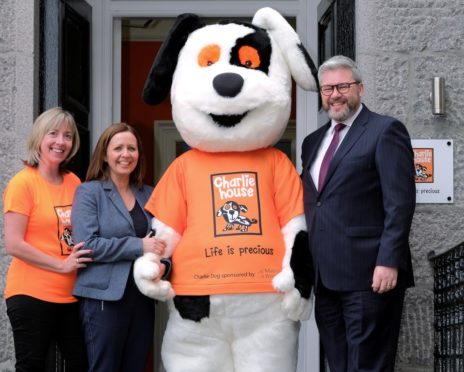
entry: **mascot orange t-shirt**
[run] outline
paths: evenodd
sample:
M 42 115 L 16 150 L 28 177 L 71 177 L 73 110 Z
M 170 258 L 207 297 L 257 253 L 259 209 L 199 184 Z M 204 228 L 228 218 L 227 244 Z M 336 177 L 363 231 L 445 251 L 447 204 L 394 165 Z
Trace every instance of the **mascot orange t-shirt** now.
M 300 178 L 286 155 L 274 147 L 249 152 L 208 153 L 193 149 L 176 159 L 161 178 L 145 207 L 151 213 L 159 220 L 175 229 L 182 237 L 172 256 L 173 268 L 171 283 L 177 295 L 194 295 L 273 292 L 272 279 L 282 268 L 282 261 L 285 249 L 281 229 L 290 219 L 303 213 L 302 190 Z

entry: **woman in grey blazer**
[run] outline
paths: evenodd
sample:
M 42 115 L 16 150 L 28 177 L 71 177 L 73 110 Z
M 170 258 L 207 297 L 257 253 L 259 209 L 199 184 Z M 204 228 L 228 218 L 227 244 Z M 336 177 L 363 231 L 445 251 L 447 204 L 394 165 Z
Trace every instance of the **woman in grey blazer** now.
M 110 125 L 102 134 L 98 142 L 90 163 L 85 182 L 77 189 L 73 203 L 72 216 L 73 233 L 75 241 L 85 241 L 85 249 L 91 249 L 93 261 L 79 271 L 73 294 L 80 298 L 80 314 L 86 341 L 89 363 L 89 371 L 143 371 L 153 340 L 154 316 L 154 304 L 153 300 L 141 294 L 135 285 L 132 273 L 134 260 L 147 252 L 162 254 L 165 246 L 164 242 L 149 234 L 151 217 L 143 208 L 153 188 L 142 183 L 143 158 L 140 138 L 132 127 L 124 123 Z

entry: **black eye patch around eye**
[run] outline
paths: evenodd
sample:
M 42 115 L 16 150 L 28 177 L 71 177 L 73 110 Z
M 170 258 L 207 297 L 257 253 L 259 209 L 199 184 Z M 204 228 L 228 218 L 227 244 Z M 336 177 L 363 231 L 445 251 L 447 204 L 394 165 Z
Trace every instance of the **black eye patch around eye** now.
M 271 42 L 269 37 L 266 32 L 258 28 L 256 31 L 241 38 L 237 39 L 235 46 L 231 49 L 230 63 L 233 65 L 246 67 L 240 60 L 239 54 L 240 48 L 244 46 L 248 46 L 253 48 L 257 51 L 260 58 L 260 64 L 256 69 L 268 74 L 270 63 L 270 59 L 272 51 Z

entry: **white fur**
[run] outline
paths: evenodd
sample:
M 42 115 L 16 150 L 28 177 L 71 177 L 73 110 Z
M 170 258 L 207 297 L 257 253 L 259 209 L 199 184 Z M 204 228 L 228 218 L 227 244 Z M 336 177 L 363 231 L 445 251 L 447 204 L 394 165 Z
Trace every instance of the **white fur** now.
M 152 229 L 156 231 L 156 236 L 160 239 L 165 241 L 166 245 L 165 250 L 163 256 L 164 258 L 171 257 L 173 253 L 175 248 L 181 239 L 181 235 L 175 231 L 175 230 L 158 219 L 153 217 L 152 222 Z
M 309 319 L 312 308 L 312 299 L 307 300 L 302 297 L 297 289 L 294 288 L 295 282 L 293 272 L 290 266 L 290 260 L 295 239 L 297 233 L 301 231 L 307 231 L 304 214 L 300 214 L 288 222 L 282 229 L 282 233 L 284 238 L 285 248 L 285 252 L 282 265 L 282 271 L 273 278 L 273 287 L 280 291 L 285 293 L 282 304 L 282 311 L 290 319 L 296 321 Z
M 134 280 L 141 293 L 151 298 L 163 301 L 173 298 L 175 294 L 169 282 L 163 280 L 155 281 L 160 272 L 159 264 L 160 266 L 159 256 L 152 253 L 146 253 L 137 259 L 134 264 Z
M 290 69 L 292 75 L 298 85 L 307 90 L 317 91 L 317 85 L 315 80 L 301 50 L 298 47 L 301 43 L 299 36 L 282 16 L 275 10 L 267 7 L 258 10 L 253 19 L 252 23 L 267 30 L 278 45 Z
M 281 230 L 283 235 L 285 247 L 285 252 L 282 264 L 282 271 L 273 278 L 273 287 L 282 292 L 286 292 L 294 288 L 295 283 L 294 279 L 293 272 L 290 266 L 290 259 L 292 254 L 292 250 L 294 242 L 296 236 L 299 231 L 306 231 L 306 225 L 305 218 L 303 214 L 295 217 L 288 222 Z
M 141 293 L 147 296 L 158 300 L 165 301 L 173 298 L 175 294 L 170 283 L 164 280 L 156 280 L 160 272 L 160 257 L 153 253 L 146 253 L 137 259 L 134 264 L 134 280 Z M 179 234 L 173 229 L 155 218 L 152 218 L 152 227 L 156 232 L 156 236 L 166 242 L 166 246 L 163 257 L 171 257 L 174 250 L 181 238 Z
M 301 320 L 308 320 L 311 314 L 313 306 L 314 297 L 311 292 L 310 299 L 306 299 L 302 297 L 297 289 L 294 288 L 289 291 L 285 292 L 284 297 L 282 304 L 282 310 L 286 315 L 289 319 L 296 321 Z
M 230 52 L 237 38 L 252 32 L 251 28 L 241 25 L 229 24 L 227 25 L 213 25 L 197 30 L 191 34 L 180 54 L 171 89 L 171 99 L 175 124 L 185 142 L 194 148 L 209 152 L 246 151 L 267 147 L 274 144 L 280 139 L 289 119 L 291 104 L 291 80 L 288 68 L 280 53 L 272 53 L 269 74 L 232 65 L 228 61 Z M 220 96 L 213 88 L 212 81 L 218 73 L 231 72 L 241 75 L 244 79 L 245 83 L 240 94 L 233 98 Z M 200 67 L 197 62 L 198 54 L 203 47 L 212 44 L 221 45 L 221 59 L 209 67 Z M 214 114 L 225 114 L 230 115 L 248 113 L 246 117 L 233 128 L 223 128 L 218 126 L 209 115 Z M 271 47 L 278 49 L 277 44 Z
M 211 308 L 209 318 L 205 318 L 198 322 L 182 319 L 170 301 L 169 304 L 169 318 L 162 349 L 163 362 L 167 371 L 198 372 L 294 372 L 296 367 L 297 339 L 299 327 L 298 323 L 290 320 L 281 311 L 282 294 L 244 294 L 242 295 L 225 295 L 211 296 Z

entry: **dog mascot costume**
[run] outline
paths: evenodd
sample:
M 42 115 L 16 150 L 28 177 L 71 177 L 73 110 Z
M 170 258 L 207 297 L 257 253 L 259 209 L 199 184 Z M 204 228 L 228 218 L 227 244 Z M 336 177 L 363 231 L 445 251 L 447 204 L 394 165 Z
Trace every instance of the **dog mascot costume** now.
M 144 88 L 144 102 L 154 105 L 164 100 L 170 90 L 174 122 L 183 140 L 192 148 L 176 159 L 161 178 L 145 208 L 154 215 L 153 228 L 158 236 L 167 242 L 165 257 L 172 257 L 173 269 L 170 281 L 154 281 L 159 272 L 159 257 L 148 253 L 136 261 L 134 273 L 140 291 L 150 297 L 168 301 L 169 317 L 162 345 L 162 359 L 167 372 L 290 372 L 296 369 L 299 320 L 308 319 L 311 309 L 312 272 L 306 238 L 301 181 L 291 162 L 284 153 L 272 147 L 281 137 L 288 122 L 291 106 L 291 77 L 305 90 L 317 90 L 316 69 L 294 30 L 277 11 L 264 7 L 256 13 L 251 23 L 224 22 L 205 26 L 195 14 L 184 14 L 179 16 L 155 59 Z

